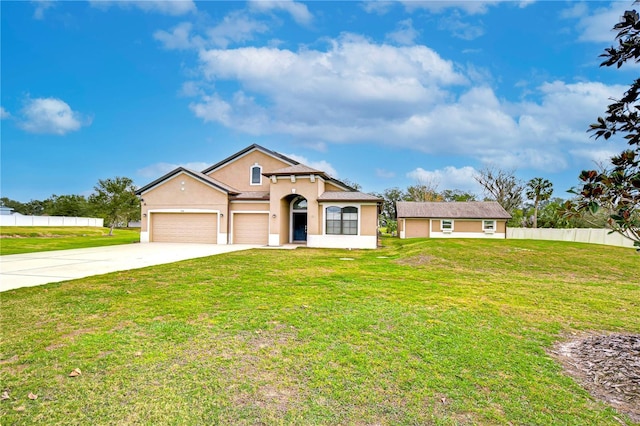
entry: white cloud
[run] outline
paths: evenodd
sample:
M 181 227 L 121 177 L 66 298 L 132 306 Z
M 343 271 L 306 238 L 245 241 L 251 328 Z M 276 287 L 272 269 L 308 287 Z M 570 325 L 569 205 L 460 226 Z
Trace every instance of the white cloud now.
M 599 164 L 609 164 L 612 157 L 620 154 L 621 150 L 616 151 L 611 149 L 604 149 L 586 148 L 581 149 L 575 149 L 571 150 L 571 154 L 577 157 L 583 158 L 593 163 L 594 165 Z
M 427 182 L 437 184 L 439 190 L 452 189 L 458 189 L 464 191 L 469 191 L 473 193 L 482 193 L 482 188 L 473 177 L 478 173 L 473 167 L 469 166 L 458 168 L 452 166 L 448 166 L 441 169 L 433 170 L 426 170 L 422 168 L 417 168 L 405 175 L 417 182 Z
M 620 21 L 620 17 L 624 14 L 624 11 L 631 8 L 631 2 L 625 2 L 613 1 L 607 7 L 597 8 L 590 15 L 588 8 L 583 4 L 575 5 L 564 11 L 563 16 L 567 18 L 578 18 L 577 28 L 580 34 L 579 40 L 590 42 L 599 42 L 613 43 L 615 34 L 612 30 L 613 26 Z
M 463 68 L 444 59 L 426 46 L 395 46 L 374 43 L 359 36 L 344 33 L 339 39 L 329 40 L 327 50 L 305 48 L 295 51 L 271 47 L 248 47 L 232 49 L 202 49 L 199 53 L 201 82 L 188 84 L 189 93 L 198 96 L 189 106 L 197 117 L 252 135 L 286 135 L 302 146 L 323 146 L 333 143 L 374 143 L 414 149 L 428 154 L 470 156 L 481 162 L 494 163 L 507 167 L 559 171 L 573 165 L 570 149 L 582 149 L 589 136 L 586 131 L 589 123 L 605 111 L 610 98 L 624 94 L 625 87 L 589 82 L 572 83 L 553 81 L 534 87 L 525 87 L 527 97 L 517 103 L 498 98 L 491 86 L 493 77 L 486 71 L 470 66 Z M 228 81 L 234 82 L 238 89 L 232 94 L 216 91 Z
M 470 15 L 483 14 L 487 13 L 489 6 L 493 6 L 498 4 L 501 2 L 496 0 L 492 1 L 437 1 L 427 0 L 423 1 L 417 0 L 402 0 L 400 1 L 408 11 L 412 11 L 420 9 L 428 10 L 433 13 L 441 13 L 450 9 L 460 10 Z
M 438 24 L 438 29 L 449 31 L 454 37 L 466 40 L 473 40 L 483 35 L 484 35 L 484 28 L 479 25 L 475 25 L 463 21 L 459 13 L 455 12 L 449 17 L 446 17 L 441 19 Z
M 44 14 L 46 10 L 54 6 L 55 4 L 53 0 L 34 0 L 32 1 L 36 6 L 36 7 L 34 11 L 33 18 L 39 20 L 43 20 L 44 18 Z
M 452 63 L 441 58 L 432 50 L 423 46 L 404 47 L 378 46 L 357 37 L 346 35 L 342 39 L 333 41 L 328 51 L 304 50 L 298 53 L 274 48 L 258 48 L 252 47 L 222 50 L 204 50 L 200 52 L 201 70 L 208 81 L 235 80 L 243 88 L 229 99 L 224 99 L 218 94 L 203 96 L 202 101 L 191 105 L 192 110 L 205 120 L 218 122 L 253 134 L 284 133 L 303 136 L 305 140 L 353 141 L 354 132 L 365 133 L 377 126 L 376 122 L 382 117 L 393 120 L 441 101 L 448 95 L 439 86 L 466 84 L 466 79 L 455 70 Z M 255 98 L 268 99 L 269 110 L 255 102 Z
M 7 119 L 11 117 L 11 114 L 8 112 L 10 111 L 5 110 L 3 106 L 2 108 L 0 105 L 0 119 L 5 120 L 3 119 Z
M 414 44 L 415 39 L 419 36 L 419 32 L 413 27 L 411 19 L 407 19 L 399 22 L 397 30 L 386 35 L 386 39 L 396 43 L 400 45 L 410 45 Z
M 89 0 L 92 6 L 103 9 L 108 9 L 112 4 L 122 8 L 127 8 L 136 7 L 146 12 L 150 12 L 173 16 L 178 16 L 194 12 L 197 10 L 195 3 L 191 0 L 113 0 Z
M 146 178 L 151 178 L 151 179 L 160 177 L 179 167 L 181 167 L 192 170 L 196 171 L 200 171 L 205 169 L 212 164 L 201 162 L 195 162 L 183 163 L 179 164 L 171 163 L 159 162 L 161 163 L 156 163 L 137 170 L 136 173 L 140 176 Z
M 206 31 L 209 41 L 215 46 L 225 48 L 232 43 L 241 43 L 251 41 L 255 34 L 261 34 L 269 31 L 269 26 L 265 23 L 251 18 L 241 11 L 235 11 L 224 17 L 221 23 L 214 27 L 210 28 Z
M 377 168 L 375 171 L 377 177 L 381 178 L 388 179 L 395 177 L 396 174 L 394 172 L 383 169 Z
M 374 13 L 380 15 L 384 15 L 397 3 L 396 1 L 374 0 L 366 0 L 361 3 L 362 8 L 368 13 Z
M 82 117 L 78 112 L 74 112 L 66 102 L 56 98 L 38 98 L 34 99 L 29 99 L 21 112 L 23 117 L 18 126 L 31 133 L 46 133 L 62 135 L 77 130 L 82 126 L 91 124 L 91 120 Z
M 307 159 L 306 157 L 294 154 L 283 154 L 292 159 L 297 161 L 302 164 L 317 170 L 324 172 L 332 177 L 337 178 L 338 174 L 334 167 L 331 164 L 324 160 L 318 161 L 312 161 Z
M 175 49 L 179 50 L 183 50 L 203 47 L 204 41 L 201 37 L 197 36 L 191 37 L 192 24 L 188 22 L 183 22 L 176 26 L 169 32 L 161 30 L 156 31 L 153 35 L 154 38 L 162 43 L 165 48 L 171 50 Z
M 253 0 L 249 2 L 251 9 L 255 11 L 266 12 L 274 10 L 281 10 L 289 13 L 294 20 L 299 24 L 304 25 L 310 24 L 313 19 L 313 15 L 309 11 L 305 4 L 289 0 Z

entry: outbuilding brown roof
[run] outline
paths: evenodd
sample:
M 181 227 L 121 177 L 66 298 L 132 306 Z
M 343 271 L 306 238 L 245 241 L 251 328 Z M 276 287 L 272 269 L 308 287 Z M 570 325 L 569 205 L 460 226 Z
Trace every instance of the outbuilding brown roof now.
M 487 202 L 396 202 L 398 218 L 432 218 L 455 219 L 510 219 L 511 215 L 498 203 L 489 201 Z

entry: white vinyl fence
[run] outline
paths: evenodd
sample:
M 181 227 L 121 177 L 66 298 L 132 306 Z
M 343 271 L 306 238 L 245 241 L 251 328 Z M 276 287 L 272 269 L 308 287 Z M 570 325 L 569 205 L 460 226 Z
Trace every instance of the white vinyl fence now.
M 30 226 L 45 227 L 49 226 L 53 227 L 72 226 L 103 227 L 104 219 L 100 218 L 76 217 L 52 216 L 30 216 L 14 214 L 12 215 L 0 215 L 0 226 Z
M 606 229 L 579 228 L 565 229 L 558 229 L 540 228 L 536 229 L 530 228 L 507 228 L 507 238 L 512 239 L 528 239 L 549 240 L 578 242 L 627 247 L 633 247 L 633 241 L 630 240 L 617 233 L 609 234 L 610 230 Z

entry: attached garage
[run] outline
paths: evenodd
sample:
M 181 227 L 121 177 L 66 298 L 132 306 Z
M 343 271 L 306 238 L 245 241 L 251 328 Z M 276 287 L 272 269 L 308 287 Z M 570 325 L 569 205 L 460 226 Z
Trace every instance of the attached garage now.
M 217 213 L 151 213 L 150 230 L 150 240 L 154 242 L 198 243 L 217 244 L 217 230 L 218 217 Z
M 269 222 L 269 217 L 268 213 L 233 213 L 233 244 L 259 244 L 266 245 L 268 244 Z

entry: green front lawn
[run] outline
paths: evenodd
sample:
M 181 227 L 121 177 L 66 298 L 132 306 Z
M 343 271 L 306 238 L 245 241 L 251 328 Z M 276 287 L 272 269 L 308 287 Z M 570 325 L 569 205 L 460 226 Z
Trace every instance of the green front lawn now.
M 113 235 L 109 236 L 109 228 L 89 227 L 12 227 L 0 227 L 0 255 L 17 254 L 33 252 L 82 248 L 126 244 L 140 242 L 140 229 L 114 229 Z
M 0 402 L 2 424 L 343 424 L 617 425 L 629 419 L 590 397 L 545 351 L 570 333 L 598 331 L 640 332 L 640 256 L 631 249 L 570 243 L 515 240 L 384 240 L 387 247 L 375 251 L 299 249 L 295 250 L 253 250 L 2 293 L 1 385 L 11 398 Z M 79 377 L 67 377 L 77 367 L 83 372 Z

